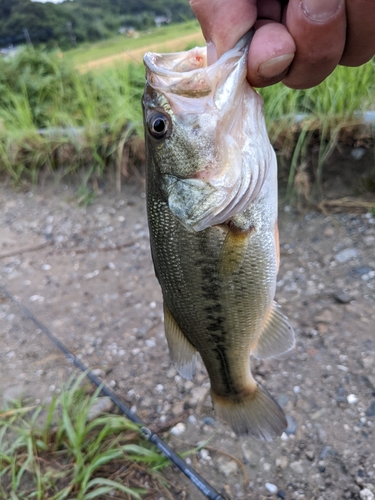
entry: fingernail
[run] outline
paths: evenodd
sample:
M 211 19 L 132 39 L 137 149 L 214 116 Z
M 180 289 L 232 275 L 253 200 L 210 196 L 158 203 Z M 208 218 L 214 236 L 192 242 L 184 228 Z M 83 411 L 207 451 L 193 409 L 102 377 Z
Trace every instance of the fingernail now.
M 273 58 L 264 63 L 261 64 L 258 69 L 258 73 L 261 77 L 266 78 L 271 78 L 276 76 L 280 74 L 288 68 L 294 58 L 294 53 L 290 54 L 287 54 Z
M 343 3 L 343 0 L 303 0 L 301 5 L 305 15 L 315 22 L 324 22 L 330 19 L 336 13 Z

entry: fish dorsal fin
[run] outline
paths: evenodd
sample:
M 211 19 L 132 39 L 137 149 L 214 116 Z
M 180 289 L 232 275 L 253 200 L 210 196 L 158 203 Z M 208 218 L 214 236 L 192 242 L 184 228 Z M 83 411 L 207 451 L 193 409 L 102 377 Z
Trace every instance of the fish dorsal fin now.
M 278 304 L 274 301 L 265 319 L 261 333 L 253 345 L 251 354 L 256 357 L 262 359 L 276 356 L 285 353 L 295 346 L 295 338 L 293 329 L 289 323 L 288 319 L 280 312 Z
M 221 249 L 218 262 L 219 273 L 223 276 L 234 273 L 241 265 L 244 259 L 248 245 L 249 239 L 252 229 L 245 231 L 229 228 Z
M 165 303 L 164 304 L 164 325 L 170 356 L 173 363 L 180 375 L 189 380 L 191 380 L 195 373 L 197 358 L 197 350 L 189 341 L 182 332 Z

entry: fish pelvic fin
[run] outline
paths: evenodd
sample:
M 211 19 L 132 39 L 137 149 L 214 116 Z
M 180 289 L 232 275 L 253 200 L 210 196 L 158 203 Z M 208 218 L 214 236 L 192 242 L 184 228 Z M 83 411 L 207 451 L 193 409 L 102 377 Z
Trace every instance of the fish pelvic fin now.
M 217 415 L 229 424 L 237 435 L 250 435 L 265 441 L 270 441 L 274 438 L 280 436 L 287 427 L 287 422 L 283 411 L 268 392 L 262 386 L 258 385 L 246 395 L 239 395 L 228 397 L 218 396 L 211 390 L 212 401 Z
M 229 228 L 220 251 L 218 263 L 218 268 L 219 272 L 223 277 L 233 273 L 238 270 L 244 260 L 249 241 L 249 237 L 253 230 L 253 228 L 243 231 L 232 225 Z
M 264 321 L 262 330 L 252 347 L 251 354 L 260 359 L 272 357 L 283 354 L 293 348 L 295 344 L 295 337 L 294 332 L 286 316 L 283 315 L 280 311 L 280 306 L 274 301 Z
M 185 336 L 170 312 L 166 304 L 164 302 L 164 322 L 165 332 L 171 360 L 181 376 L 189 380 L 193 378 L 195 373 L 198 354 L 196 349 Z

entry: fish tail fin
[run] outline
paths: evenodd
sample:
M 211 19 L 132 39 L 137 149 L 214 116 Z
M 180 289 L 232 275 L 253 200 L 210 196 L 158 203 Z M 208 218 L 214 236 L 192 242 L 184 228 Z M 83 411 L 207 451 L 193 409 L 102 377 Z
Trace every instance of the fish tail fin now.
M 228 397 L 218 396 L 211 390 L 212 401 L 217 415 L 227 422 L 237 435 L 250 435 L 265 441 L 270 441 L 274 438 L 281 435 L 288 425 L 283 411 L 269 393 L 261 386 L 257 384 L 256 388 L 244 396 Z

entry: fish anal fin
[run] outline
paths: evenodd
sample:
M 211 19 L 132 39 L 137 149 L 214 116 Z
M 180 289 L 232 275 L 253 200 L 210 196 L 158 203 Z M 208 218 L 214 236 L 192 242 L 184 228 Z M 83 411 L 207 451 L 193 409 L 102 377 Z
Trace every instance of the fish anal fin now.
M 295 339 L 294 332 L 287 318 L 280 312 L 279 307 L 274 301 L 264 321 L 262 330 L 252 347 L 251 354 L 256 357 L 262 359 L 276 356 L 285 353 L 294 347 L 295 343 Z
M 239 229 L 233 224 L 229 224 L 229 228 L 221 249 L 218 262 L 219 273 L 224 276 L 235 272 L 241 265 L 244 259 L 246 251 L 248 246 L 249 238 L 254 228 L 252 227 L 245 231 Z
M 266 390 L 262 386 L 258 385 L 246 394 L 227 397 L 218 396 L 211 390 L 211 396 L 216 414 L 230 425 L 236 434 L 241 435 L 251 435 L 265 441 L 270 441 L 274 438 L 281 435 L 288 425 L 283 411 Z
M 164 302 L 164 322 L 165 332 L 171 360 L 181 376 L 189 380 L 193 378 L 195 373 L 198 354 L 195 348 L 184 335 Z

